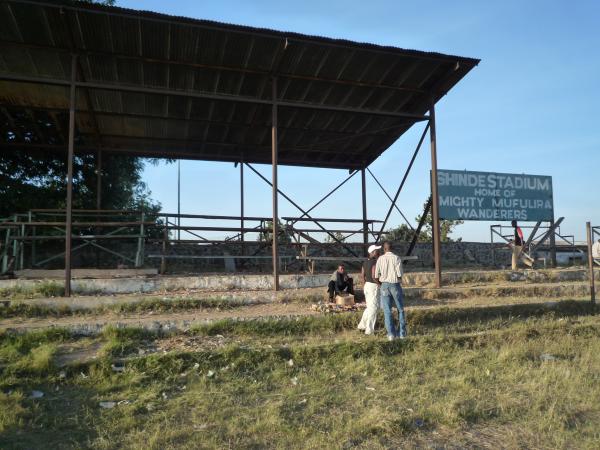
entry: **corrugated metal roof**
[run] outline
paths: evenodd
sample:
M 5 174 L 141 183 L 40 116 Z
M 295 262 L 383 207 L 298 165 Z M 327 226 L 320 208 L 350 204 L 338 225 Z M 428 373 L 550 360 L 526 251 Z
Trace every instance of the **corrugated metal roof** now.
M 94 151 L 100 148 L 124 154 L 229 161 L 270 162 L 271 78 L 278 77 L 279 164 L 357 169 L 367 166 L 427 112 L 431 101 L 437 101 L 479 62 L 475 59 L 389 47 L 165 15 L 149 12 L 63 1 L 1 0 L 0 5 L 0 122 L 4 148 L 26 148 L 33 143 L 51 148 L 65 148 L 66 114 L 72 52 L 78 55 L 77 151 Z M 33 118 L 43 115 L 46 127 L 36 127 Z

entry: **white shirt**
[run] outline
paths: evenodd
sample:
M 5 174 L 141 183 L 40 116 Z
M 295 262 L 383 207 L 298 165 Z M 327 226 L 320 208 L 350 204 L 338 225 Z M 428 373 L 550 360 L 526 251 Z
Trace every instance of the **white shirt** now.
M 375 272 L 375 276 L 382 284 L 383 282 L 390 283 L 399 283 L 403 273 L 402 264 L 401 260 L 398 256 L 391 252 L 386 252 L 384 255 L 380 256 L 377 260 Z
M 592 257 L 595 258 L 600 258 L 600 242 L 596 241 L 592 246 Z

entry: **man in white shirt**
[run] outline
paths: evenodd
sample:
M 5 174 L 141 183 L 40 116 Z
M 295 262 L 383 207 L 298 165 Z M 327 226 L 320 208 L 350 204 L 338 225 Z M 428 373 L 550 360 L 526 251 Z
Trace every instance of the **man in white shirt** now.
M 600 265 L 600 239 L 592 245 L 592 255 L 593 259 L 596 264 Z
M 380 290 L 381 301 L 384 313 L 385 324 L 389 341 L 399 338 L 405 338 L 407 333 L 406 328 L 405 316 L 403 306 L 403 295 L 400 282 L 403 272 L 401 259 L 396 255 L 392 251 L 391 243 L 386 241 L 383 245 L 384 255 L 379 257 L 377 260 L 375 271 L 375 277 L 381 285 Z M 398 310 L 399 320 L 398 330 L 396 330 L 392 313 L 392 300 Z

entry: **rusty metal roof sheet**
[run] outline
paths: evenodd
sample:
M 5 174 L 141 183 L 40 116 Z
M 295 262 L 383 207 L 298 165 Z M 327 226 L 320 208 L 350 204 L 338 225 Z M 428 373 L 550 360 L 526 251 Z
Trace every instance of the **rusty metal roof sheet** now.
M 475 59 L 256 28 L 62 0 L 0 0 L 0 145 L 4 148 L 30 148 L 65 149 L 66 143 L 71 55 L 77 54 L 76 151 L 98 150 L 139 156 L 267 163 L 271 162 L 271 82 L 277 76 L 279 164 L 355 169 L 366 167 L 416 122 L 424 119 L 431 103 L 440 99 L 480 61 Z

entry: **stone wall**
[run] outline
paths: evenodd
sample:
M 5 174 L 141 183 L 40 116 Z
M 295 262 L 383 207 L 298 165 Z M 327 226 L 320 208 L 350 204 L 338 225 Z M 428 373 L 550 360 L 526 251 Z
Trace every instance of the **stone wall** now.
M 241 244 L 213 245 L 182 244 L 169 246 L 167 254 L 179 256 L 191 256 L 197 258 L 167 258 L 167 273 L 225 272 L 238 271 L 270 273 L 272 269 L 270 257 L 272 249 L 257 242 L 247 242 L 244 246 L 244 254 L 257 256 L 261 259 L 244 259 L 234 257 L 243 253 Z M 510 251 L 502 244 L 495 244 L 494 249 L 496 257 L 494 265 L 492 257 L 492 247 L 491 243 L 466 242 L 442 243 L 442 262 L 445 267 L 506 267 L 510 265 Z M 89 247 L 73 252 L 73 268 L 99 268 L 134 267 L 132 262 L 115 255 Z M 306 270 L 306 262 L 294 259 L 299 253 L 299 248 L 291 245 L 280 245 L 281 267 L 283 272 L 298 272 Z M 412 254 L 420 259 L 408 263 L 407 268 L 423 269 L 433 267 L 432 250 L 432 243 L 418 243 Z M 350 252 L 342 246 L 309 246 L 308 253 L 312 256 L 351 256 Z M 160 244 L 146 244 L 145 249 L 144 267 L 160 268 L 162 247 Z M 65 250 L 57 241 L 39 245 L 36 250 L 36 261 L 40 261 L 54 254 L 58 254 Z M 137 244 L 133 242 L 111 242 L 103 241 L 102 245 L 135 259 Z M 337 262 L 318 262 L 315 267 L 317 271 L 334 270 Z M 49 269 L 59 269 L 64 267 L 64 258 L 58 258 L 42 267 Z M 409 243 L 399 242 L 395 244 L 395 252 L 401 255 L 406 254 Z M 362 256 L 363 246 L 354 244 L 346 244 L 356 255 Z M 31 268 L 30 251 L 25 251 L 24 268 Z M 215 256 L 219 258 L 209 260 L 208 256 Z M 350 270 L 354 265 L 348 264 Z

